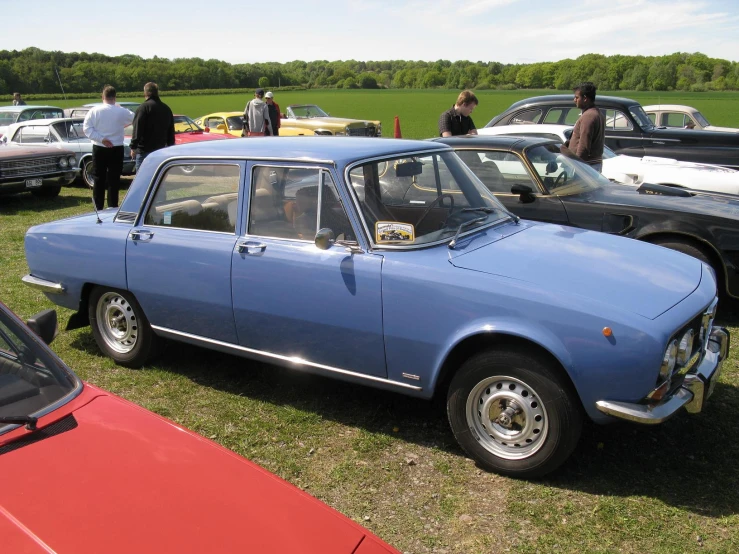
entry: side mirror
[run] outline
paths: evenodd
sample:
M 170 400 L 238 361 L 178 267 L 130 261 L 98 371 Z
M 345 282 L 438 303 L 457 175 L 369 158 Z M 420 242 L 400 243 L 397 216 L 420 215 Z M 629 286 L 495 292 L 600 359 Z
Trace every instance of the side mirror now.
M 332 230 L 328 228 L 321 228 L 317 233 L 314 240 L 316 247 L 322 250 L 328 250 L 335 242 L 335 238 L 334 234 Z
M 57 315 L 56 311 L 53 309 L 48 309 L 36 314 L 27 320 L 26 325 L 47 344 L 50 344 L 58 334 Z
M 520 195 L 520 201 L 523 203 L 530 203 L 534 202 L 536 198 L 531 187 L 526 185 L 516 184 L 511 187 L 511 193 Z

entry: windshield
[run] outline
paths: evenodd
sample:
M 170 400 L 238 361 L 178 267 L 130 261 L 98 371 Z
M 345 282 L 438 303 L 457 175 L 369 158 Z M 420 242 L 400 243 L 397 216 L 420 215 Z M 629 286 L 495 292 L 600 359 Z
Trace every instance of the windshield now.
M 328 114 L 323 111 L 322 109 L 315 105 L 300 105 L 298 106 L 290 106 L 288 109 L 292 114 L 294 118 L 328 117 Z
M 653 122 L 649 118 L 646 113 L 640 105 L 632 106 L 629 109 L 630 112 L 639 125 L 639 126 L 643 128 L 647 128 L 654 127 Z
M 364 221 L 374 242 L 378 244 L 393 244 L 397 246 L 414 246 L 428 244 L 443 240 L 451 240 L 462 224 L 473 219 L 481 220 L 463 231 L 468 232 L 478 227 L 510 218 L 504 208 L 461 160 L 452 152 L 409 155 L 372 161 L 355 165 L 348 170 L 348 179 L 356 194 Z
M 0 306 L 0 417 L 28 416 L 37 414 L 60 400 L 78 387 L 80 382 L 52 355 L 34 339 L 28 330 L 2 306 Z M 0 423 L 0 429 L 8 427 Z
M 703 116 L 703 114 L 697 111 L 692 113 L 693 116 L 698 122 L 702 127 L 706 127 L 710 125 L 710 124 L 707 119 Z
M 53 127 L 58 135 L 65 141 L 72 141 L 84 139 L 87 139 L 83 131 L 83 120 L 72 122 L 68 121 L 64 122 L 58 122 L 53 125 Z
M 547 190 L 551 193 L 558 196 L 567 196 L 597 189 L 604 184 L 609 184 L 608 179 L 604 177 L 597 171 L 576 157 L 573 153 L 563 146 L 552 144 L 545 144 L 526 149 L 525 154 Z
M 202 129 L 193 121 L 188 117 L 180 115 L 176 115 L 174 118 L 175 135 L 176 134 L 188 132 L 193 132 L 202 131 Z

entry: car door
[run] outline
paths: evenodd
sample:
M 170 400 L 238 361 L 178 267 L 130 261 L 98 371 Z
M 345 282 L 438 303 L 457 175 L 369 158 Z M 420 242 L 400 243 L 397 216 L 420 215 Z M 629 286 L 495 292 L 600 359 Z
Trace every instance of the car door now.
M 620 154 L 641 157 L 645 156 L 645 147 L 651 144 L 651 140 L 633 120 L 627 112 L 619 109 L 611 108 L 600 108 L 601 113 L 605 116 L 605 145 Z
M 201 163 L 179 160 L 164 169 L 126 243 L 126 261 L 128 288 L 133 292 L 152 326 L 235 344 L 237 339 L 233 316 L 231 293 L 231 259 L 236 241 L 238 201 L 244 163 L 226 162 Z
M 470 147 L 463 150 L 457 149 L 457 153 L 476 175 L 506 208 L 521 218 L 563 224 L 569 223 L 567 213 L 560 199 L 546 191 L 531 174 L 521 158 L 514 152 L 503 150 L 494 150 Z M 523 185 L 531 189 L 531 194 L 527 195 L 512 192 L 512 188 L 517 185 Z
M 254 163 L 249 166 L 250 190 L 245 233 L 237 240 L 232 259 L 232 289 L 235 321 L 240 345 L 262 354 L 296 360 L 329 370 L 354 372 L 381 377 L 386 376 L 382 319 L 381 275 L 382 257 L 371 253 L 349 253 L 343 246 L 335 245 L 327 250 L 319 249 L 314 243 L 316 230 L 326 227 L 331 228 L 338 239 L 356 240 L 355 232 L 348 218 L 331 172 L 320 166 Z

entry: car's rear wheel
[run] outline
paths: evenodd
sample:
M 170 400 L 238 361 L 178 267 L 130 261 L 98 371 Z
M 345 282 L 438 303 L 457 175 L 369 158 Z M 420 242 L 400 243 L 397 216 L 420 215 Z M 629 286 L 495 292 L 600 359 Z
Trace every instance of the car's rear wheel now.
M 90 188 L 93 188 L 94 184 L 93 161 L 91 156 L 82 161 L 82 168 L 81 175 L 83 183 Z
M 161 339 L 155 335 L 141 307 L 131 292 L 105 287 L 95 287 L 91 294 L 88 305 L 88 314 L 94 337 L 101 351 L 121 365 L 134 368 L 140 367 L 156 354 Z
M 582 430 L 582 416 L 579 402 L 569 386 L 549 362 L 521 351 L 495 349 L 474 356 L 464 363 L 452 379 L 447 398 L 447 411 L 452 430 L 462 448 L 484 468 L 499 473 L 515 477 L 533 478 L 543 476 L 560 466 L 574 450 Z
M 60 193 L 61 189 L 61 185 L 54 186 L 43 186 L 40 188 L 34 189 L 31 191 L 33 195 L 42 198 L 52 198 L 57 197 Z

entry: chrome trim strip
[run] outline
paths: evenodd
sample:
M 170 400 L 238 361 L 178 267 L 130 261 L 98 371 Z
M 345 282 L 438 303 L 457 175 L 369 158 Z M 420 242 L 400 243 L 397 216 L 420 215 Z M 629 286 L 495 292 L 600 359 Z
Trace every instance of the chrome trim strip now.
M 156 325 L 151 325 L 152 329 L 166 336 L 186 338 L 197 343 L 218 347 L 223 351 L 239 354 L 250 354 L 257 357 L 282 362 L 289 367 L 302 366 L 306 368 L 315 369 L 334 374 L 338 374 L 355 379 L 364 380 L 392 387 L 417 391 L 422 391 L 423 387 L 411 385 L 404 383 L 334 367 L 316 363 L 294 356 L 287 356 L 249 348 L 204 337 L 174 330 Z
M 690 413 L 697 413 L 702 411 L 705 402 L 710 396 L 721 372 L 723 361 L 728 354 L 729 342 L 729 332 L 718 327 L 712 330 L 704 357 L 694 373 L 686 375 L 683 384 L 668 398 L 658 404 L 643 404 L 602 400 L 596 402 L 596 406 L 599 411 L 617 418 L 644 424 L 658 424 L 663 422 L 674 415 L 682 406 Z
M 675 142 L 679 143 L 682 142 L 678 139 L 674 139 L 654 137 L 636 137 L 628 136 L 610 135 L 605 135 L 605 138 L 619 139 L 632 140 L 646 141 L 667 142 Z M 630 131 L 624 131 L 627 132 L 632 132 Z
M 61 294 L 66 291 L 66 287 L 60 283 L 50 281 L 36 277 L 30 274 L 28 274 L 21 278 L 23 283 L 33 288 L 46 292 L 56 294 Z

